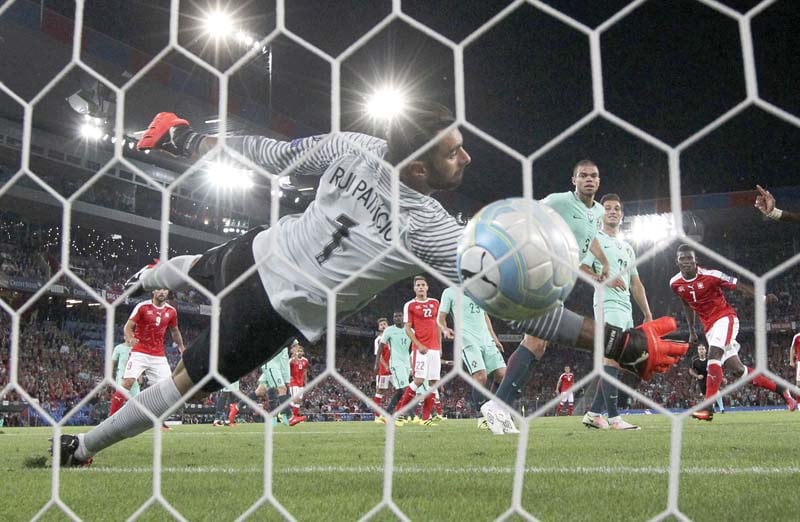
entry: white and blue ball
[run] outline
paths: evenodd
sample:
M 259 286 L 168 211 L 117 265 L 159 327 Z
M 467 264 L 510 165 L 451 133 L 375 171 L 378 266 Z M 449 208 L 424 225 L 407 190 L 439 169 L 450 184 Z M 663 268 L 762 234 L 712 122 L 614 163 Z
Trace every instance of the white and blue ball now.
M 458 248 L 458 273 L 466 293 L 490 314 L 508 320 L 522 320 L 542 315 L 562 303 L 572 290 L 576 279 L 575 271 L 579 265 L 579 252 L 575 237 L 563 219 L 551 208 L 533 200 L 522 198 L 509 198 L 492 203 L 480 210 L 467 225 Z

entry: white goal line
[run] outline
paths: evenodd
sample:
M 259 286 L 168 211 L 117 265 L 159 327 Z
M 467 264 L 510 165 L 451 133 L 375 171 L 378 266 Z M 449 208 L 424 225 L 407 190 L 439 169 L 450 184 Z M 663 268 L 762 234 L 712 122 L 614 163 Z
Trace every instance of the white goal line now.
M 527 467 L 524 474 L 537 475 L 557 474 L 648 475 L 669 475 L 669 467 L 646 466 L 642 467 L 616 466 L 606 466 L 588 467 L 579 466 L 575 467 Z M 694 467 L 681 467 L 681 474 L 698 475 L 792 475 L 800 473 L 800 467 L 793 466 L 787 467 Z M 393 472 L 397 474 L 418 474 L 423 473 L 446 474 L 513 474 L 516 470 L 512 467 L 441 467 L 395 466 Z M 273 468 L 273 474 L 368 473 L 384 473 L 383 466 L 298 466 L 300 467 Z M 263 472 L 263 467 L 197 467 L 193 468 L 179 467 L 162 467 L 160 472 L 171 474 L 237 474 L 246 473 L 259 474 Z M 99 473 L 148 474 L 154 471 L 153 467 L 91 467 L 87 468 L 65 468 L 61 471 L 72 473 Z

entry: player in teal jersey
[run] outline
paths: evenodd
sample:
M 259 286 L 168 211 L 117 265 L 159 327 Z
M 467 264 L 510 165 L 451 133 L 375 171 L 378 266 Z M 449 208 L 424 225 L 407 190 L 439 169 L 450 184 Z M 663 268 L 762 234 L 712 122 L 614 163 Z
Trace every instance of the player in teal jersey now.
M 462 362 L 474 379 L 484 388 L 488 388 L 487 383 L 490 376 L 493 383 L 500 384 L 505 374 L 506 365 L 502 355 L 503 347 L 494 331 L 490 318 L 481 307 L 465 294 L 462 299 L 462 313 L 459 319 L 461 328 L 462 342 Z M 447 326 L 447 316 L 452 315 L 454 323 L 457 319 L 456 308 L 456 291 L 451 287 L 447 287 L 442 294 L 437 321 L 446 339 L 455 339 L 455 331 Z M 472 393 L 472 399 L 477 410 L 488 400 L 484 393 L 477 387 L 473 386 Z M 486 425 L 485 421 L 482 417 L 478 426 Z
M 132 346 L 125 341 L 115 346 L 112 355 L 112 361 L 116 363 L 115 380 L 118 386 L 122 386 L 122 376 L 129 357 Z M 139 382 L 136 380 L 129 391 L 131 397 L 136 396 L 140 390 Z
M 571 180 L 575 191 L 550 194 L 541 201 L 555 210 L 569 226 L 575 236 L 579 249 L 579 259 L 591 251 L 602 264 L 601 279 L 609 274 L 609 263 L 595 237 L 604 212 L 602 206 L 594 198 L 600 184 L 600 177 L 597 165 L 592 160 L 581 160 L 574 166 Z M 547 345 L 545 340 L 525 334 L 520 344 L 509 358 L 505 377 L 496 393 L 498 399 L 511 407 L 520 396 L 530 379 L 534 365 L 544 355 Z M 481 413 L 485 416 L 497 407 L 492 400 L 484 404 Z M 517 431 L 508 421 L 509 432 Z
M 256 390 L 257 397 L 263 400 L 266 396 L 268 410 L 272 412 L 283 424 L 288 425 L 288 416 L 284 413 L 275 411 L 278 406 L 285 403 L 289 400 L 288 385 L 290 378 L 289 362 L 290 356 L 288 347 L 283 347 L 276 355 L 261 367 L 261 375 L 258 380 L 259 384 Z M 291 347 L 299 346 L 299 341 L 295 339 L 292 343 Z
M 391 384 L 395 391 L 390 402 L 386 408 L 386 412 L 393 413 L 394 409 L 410 382 L 411 367 L 410 360 L 410 351 L 411 341 L 405 331 L 402 311 L 395 311 L 393 315 L 393 324 L 383 331 L 380 342 L 388 345 L 390 349 L 389 367 L 391 374 Z M 402 425 L 406 422 L 401 416 L 396 419 L 396 425 Z
M 604 289 L 595 291 L 594 297 L 595 319 L 599 320 L 601 300 L 606 323 L 625 329 L 634 327 L 631 295 L 643 313 L 645 322 L 653 320 L 644 286 L 640 280 L 636 266 L 636 255 L 630 244 L 618 237 L 624 214 L 622 201 L 617 194 L 606 194 L 601 200 L 605 213 L 603 220 L 603 228 L 598 233 L 596 238 L 612 266 L 610 276 L 615 278 L 612 284 Z M 593 403 L 581 421 L 588 427 L 600 429 L 637 430 L 641 428 L 622 419 L 619 414 L 617 404 L 618 389 L 609 382 L 599 379 Z M 589 251 L 582 260 L 580 269 L 595 278 L 599 276 L 601 267 L 595 255 Z M 621 368 L 616 362 L 604 358 L 604 368 L 606 373 L 613 377 L 617 377 Z M 608 421 L 601 414 L 605 406 L 608 412 Z
M 222 426 L 227 424 L 229 426 L 235 426 L 236 415 L 239 411 L 237 396 L 232 392 L 240 390 L 240 384 L 238 380 L 222 388 L 223 389 L 219 391 L 215 407 L 216 409 L 216 418 L 213 424 L 215 426 Z

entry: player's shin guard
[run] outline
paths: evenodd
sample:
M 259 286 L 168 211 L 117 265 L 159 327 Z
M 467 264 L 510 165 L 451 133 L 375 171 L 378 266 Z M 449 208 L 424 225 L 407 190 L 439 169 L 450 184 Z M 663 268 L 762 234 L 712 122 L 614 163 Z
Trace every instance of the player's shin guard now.
M 618 362 L 622 368 L 637 374 L 644 380 L 649 380 L 653 373 L 662 373 L 678 362 L 688 349 L 688 343 L 661 339 L 677 329 L 677 323 L 673 317 L 662 317 L 653 321 L 645 323 L 639 327 L 624 331 L 616 326 L 605 325 L 605 357 Z
M 404 393 L 405 389 L 397 389 L 394 393 L 386 409 L 388 413 L 393 413 Z
M 706 392 L 705 396 L 707 399 L 715 396 L 718 392 L 721 386 L 723 378 L 723 372 L 720 360 L 715 360 L 709 359 L 707 363 Z
M 119 391 L 115 391 L 110 402 L 109 417 L 113 416 L 125 403 L 128 399 Z
M 149 416 L 144 413 L 143 409 L 148 411 L 154 416 L 159 417 L 180 400 L 181 395 L 171 378 L 160 381 L 143 391 L 130 401 L 113 416 L 102 422 L 87 433 L 84 438 L 84 445 L 89 454 L 75 454 L 81 460 L 85 460 L 101 450 L 121 440 L 135 436 L 153 427 L 153 423 Z
M 521 343 L 509 358 L 507 365 L 505 376 L 496 393 L 497 397 L 510 407 L 513 407 L 514 402 L 520 398 L 522 391 L 532 377 L 532 370 L 537 362 L 535 356 Z
M 422 419 L 426 420 L 430 419 L 431 415 L 434 405 L 434 396 L 432 393 L 428 393 L 425 397 L 423 404 Z
M 416 394 L 417 387 L 412 383 L 406 387 L 404 392 L 400 400 L 397 405 L 397 409 L 400 410 L 404 408 L 411 400 L 413 400 Z

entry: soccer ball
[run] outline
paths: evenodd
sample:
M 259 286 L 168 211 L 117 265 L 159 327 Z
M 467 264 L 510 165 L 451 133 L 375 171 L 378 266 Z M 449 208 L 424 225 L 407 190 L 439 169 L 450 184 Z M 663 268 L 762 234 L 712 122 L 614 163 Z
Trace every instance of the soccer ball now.
M 574 236 L 565 221 L 552 209 L 533 200 L 521 198 L 509 198 L 492 203 L 480 210 L 468 224 L 459 243 L 457 268 L 465 292 L 490 314 L 508 320 L 522 320 L 542 315 L 563 302 L 572 290 L 576 277 L 575 270 L 579 267 L 578 247 Z

